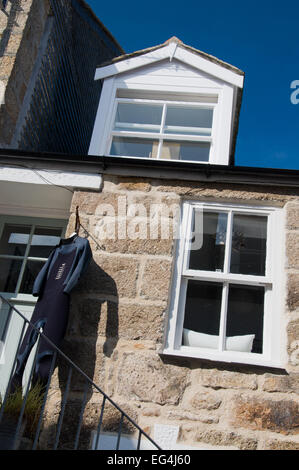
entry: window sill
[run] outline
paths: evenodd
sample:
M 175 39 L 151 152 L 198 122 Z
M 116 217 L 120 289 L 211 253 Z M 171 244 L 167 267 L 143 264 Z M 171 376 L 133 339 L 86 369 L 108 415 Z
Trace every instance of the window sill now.
M 192 160 L 172 159 L 162 158 L 142 157 L 131 156 L 121 155 L 115 155 L 107 154 L 107 157 L 116 158 L 127 159 L 141 161 L 139 160 L 146 161 L 150 161 L 167 162 L 171 162 L 187 164 L 200 164 L 209 165 L 213 162 L 209 161 L 198 160 Z
M 9 301 L 15 303 L 15 304 L 20 303 L 24 303 L 22 302 L 35 304 L 36 303 L 38 299 L 34 296 L 30 294 L 25 294 L 5 293 L 1 292 L 2 297 L 3 297 Z
M 232 353 L 229 351 L 224 351 L 222 352 L 205 349 L 183 346 L 178 349 L 165 349 L 161 351 L 161 354 L 167 356 L 173 356 L 185 358 L 198 359 L 202 359 L 217 362 L 254 365 L 273 368 L 284 369 L 286 365 L 281 362 L 270 359 L 261 354 L 251 353 Z

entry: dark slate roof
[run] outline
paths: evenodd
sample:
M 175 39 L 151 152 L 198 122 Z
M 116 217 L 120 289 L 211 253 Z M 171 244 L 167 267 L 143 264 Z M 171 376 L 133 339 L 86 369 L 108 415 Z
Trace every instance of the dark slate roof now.
M 78 0 L 78 2 L 87 12 L 95 23 L 97 23 L 104 32 L 109 36 L 111 40 L 115 45 L 121 52 L 125 53 L 125 52 L 118 42 L 111 33 L 99 19 L 95 14 L 92 9 L 86 2 L 85 0 Z

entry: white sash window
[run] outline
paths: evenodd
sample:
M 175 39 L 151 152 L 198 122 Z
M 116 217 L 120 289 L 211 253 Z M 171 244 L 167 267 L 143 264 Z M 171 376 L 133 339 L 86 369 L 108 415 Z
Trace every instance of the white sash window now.
M 179 244 L 167 343 L 164 353 L 223 361 L 277 366 L 281 366 L 280 309 L 281 305 L 282 265 L 281 261 L 283 250 L 281 236 L 281 211 L 277 209 L 247 207 L 228 205 L 186 203 L 184 207 L 181 236 Z
M 210 96 L 196 102 L 191 102 L 155 99 L 139 99 L 117 98 L 115 103 L 114 120 L 108 152 L 111 156 L 124 156 L 161 159 L 205 162 L 209 162 L 211 148 L 213 141 L 213 126 L 217 97 Z

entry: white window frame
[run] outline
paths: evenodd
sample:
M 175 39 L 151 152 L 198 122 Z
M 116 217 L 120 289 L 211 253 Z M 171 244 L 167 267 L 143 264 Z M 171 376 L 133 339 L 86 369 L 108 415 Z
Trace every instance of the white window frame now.
M 0 240 L 2 236 L 6 224 L 11 225 L 30 226 L 30 232 L 24 255 L 20 256 L 5 254 L 0 255 L 0 259 L 9 259 L 20 260 L 22 264 L 19 274 L 18 281 L 14 292 L 1 292 L 2 297 L 6 299 L 22 313 L 28 321 L 30 320 L 35 306 L 38 299 L 29 293 L 26 294 L 19 291 L 22 281 L 27 261 L 46 262 L 48 258 L 42 258 L 29 256 L 35 228 L 57 228 L 61 229 L 61 235 L 63 238 L 68 223 L 68 219 L 59 219 L 40 217 L 33 217 L 4 215 L 0 214 Z M 13 362 L 22 330 L 23 323 L 17 315 L 10 311 L 5 303 L 0 304 L 0 308 L 2 315 L 7 315 L 1 338 L 4 343 L 3 356 L 5 359 L 4 365 L 0 363 L 0 393 L 4 395 L 8 382 L 11 368 L 13 367 Z M 24 385 L 29 380 L 34 352 L 32 352 L 26 367 L 24 374 Z
M 187 103 L 188 105 L 193 102 L 199 105 L 198 96 L 210 96 L 217 97 L 217 103 L 209 103 L 209 105 L 215 105 L 214 111 L 212 133 L 212 140 L 209 159 L 207 162 L 200 161 L 191 163 L 228 165 L 229 161 L 232 135 L 234 98 L 234 88 L 232 85 L 218 81 L 210 82 L 207 79 L 205 86 L 196 86 L 194 82 L 185 81 L 183 85 L 173 84 L 171 81 L 167 83 L 162 80 L 160 84 L 151 82 L 151 76 L 146 82 L 141 84 L 138 80 L 138 77 L 132 81 L 130 77 L 126 78 L 121 78 L 111 77 L 104 80 L 96 118 L 88 154 L 90 155 L 107 156 L 110 150 L 112 134 L 115 118 L 118 91 L 130 91 L 130 97 L 136 93 L 136 99 L 145 92 L 157 97 L 157 101 L 162 96 L 166 102 L 168 96 L 172 96 L 171 102 Z M 143 157 L 125 157 L 139 160 Z M 167 139 L 174 138 L 172 134 L 167 135 Z
M 184 202 L 183 206 L 181 224 L 181 235 L 178 241 L 176 263 L 175 265 L 168 325 L 163 353 L 170 355 L 205 359 L 214 361 L 261 365 L 282 368 L 286 359 L 282 329 L 283 287 L 284 283 L 283 268 L 284 239 L 283 230 L 284 217 L 282 209 L 232 204 Z M 264 216 L 268 216 L 267 235 L 266 269 L 265 276 L 230 274 L 224 268 L 224 272 L 196 271 L 188 269 L 188 249 L 191 229 L 192 213 L 194 209 L 235 213 Z M 265 286 L 264 318 L 263 335 L 263 354 L 229 351 L 223 350 L 225 335 L 225 320 L 227 295 L 229 283 L 247 285 Z M 186 289 L 188 279 L 227 283 L 223 290 L 220 326 L 220 338 L 218 350 L 191 347 L 181 345 L 184 319 Z M 227 236 L 231 237 L 232 229 L 231 216 L 228 217 Z M 226 248 L 226 267 L 230 254 Z
M 68 222 L 64 219 L 41 218 L 18 216 L 14 216 L 0 215 L 0 239 L 1 239 L 5 225 L 11 225 L 30 226 L 30 232 L 28 235 L 28 241 L 26 245 L 26 249 L 24 255 L 18 256 L 4 254 L 0 255 L 0 259 L 9 259 L 22 262 L 16 287 L 14 292 L 1 292 L 2 296 L 12 302 L 28 303 L 36 303 L 36 298 L 31 294 L 26 294 L 19 291 L 22 283 L 26 265 L 28 261 L 31 261 L 45 263 L 48 258 L 45 258 L 29 256 L 31 245 L 34 234 L 35 228 L 57 228 L 61 229 L 61 237 L 64 236 Z M 53 250 L 55 247 L 53 244 Z
M 213 144 L 215 140 L 217 116 L 218 103 L 210 102 L 210 103 L 198 101 L 184 101 L 184 96 L 182 95 L 180 100 L 155 99 L 125 98 L 115 98 L 114 107 L 112 115 L 112 125 L 110 135 L 107 143 L 106 154 L 112 156 L 110 153 L 113 137 L 123 137 L 153 140 L 159 141 L 157 157 L 150 157 L 156 159 L 162 159 L 161 154 L 163 142 L 167 141 L 184 142 L 201 142 L 210 144 L 209 159 L 207 162 L 198 160 L 199 163 L 210 163 L 211 157 L 213 150 Z M 174 105 L 178 107 L 190 107 L 202 109 L 204 108 L 213 110 L 213 120 L 211 130 L 211 135 L 207 136 L 191 134 L 192 133 L 182 134 L 167 133 L 163 132 L 166 116 L 166 109 L 167 105 Z M 161 105 L 163 108 L 161 122 L 158 132 L 146 132 L 134 131 L 132 126 L 132 131 L 124 130 L 114 130 L 115 119 L 119 102 L 120 103 L 139 103 L 144 104 Z M 192 128 L 186 128 L 189 132 Z M 188 162 L 188 160 L 183 160 L 184 162 Z M 127 157 L 131 155 L 123 155 Z

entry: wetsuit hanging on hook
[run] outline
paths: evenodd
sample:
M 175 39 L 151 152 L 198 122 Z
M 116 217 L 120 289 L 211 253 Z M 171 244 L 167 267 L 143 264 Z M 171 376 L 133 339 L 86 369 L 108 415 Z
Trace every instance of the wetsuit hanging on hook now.
M 62 239 L 51 253 L 46 263 L 36 278 L 33 289 L 33 295 L 39 297 L 30 321 L 38 328 L 42 328 L 44 335 L 59 348 L 66 331 L 69 313 L 70 294 L 86 270 L 92 258 L 92 253 L 88 240 L 79 236 L 80 221 L 77 209 L 75 233 L 69 239 Z M 23 340 L 17 356 L 17 366 L 12 381 L 12 391 L 18 387 L 22 387 L 22 379 L 28 358 L 33 347 L 37 340 L 38 335 L 34 329 L 29 326 Z M 33 378 L 33 382 L 39 381 L 45 384 L 48 379 L 52 360 L 55 349 L 41 336 Z

